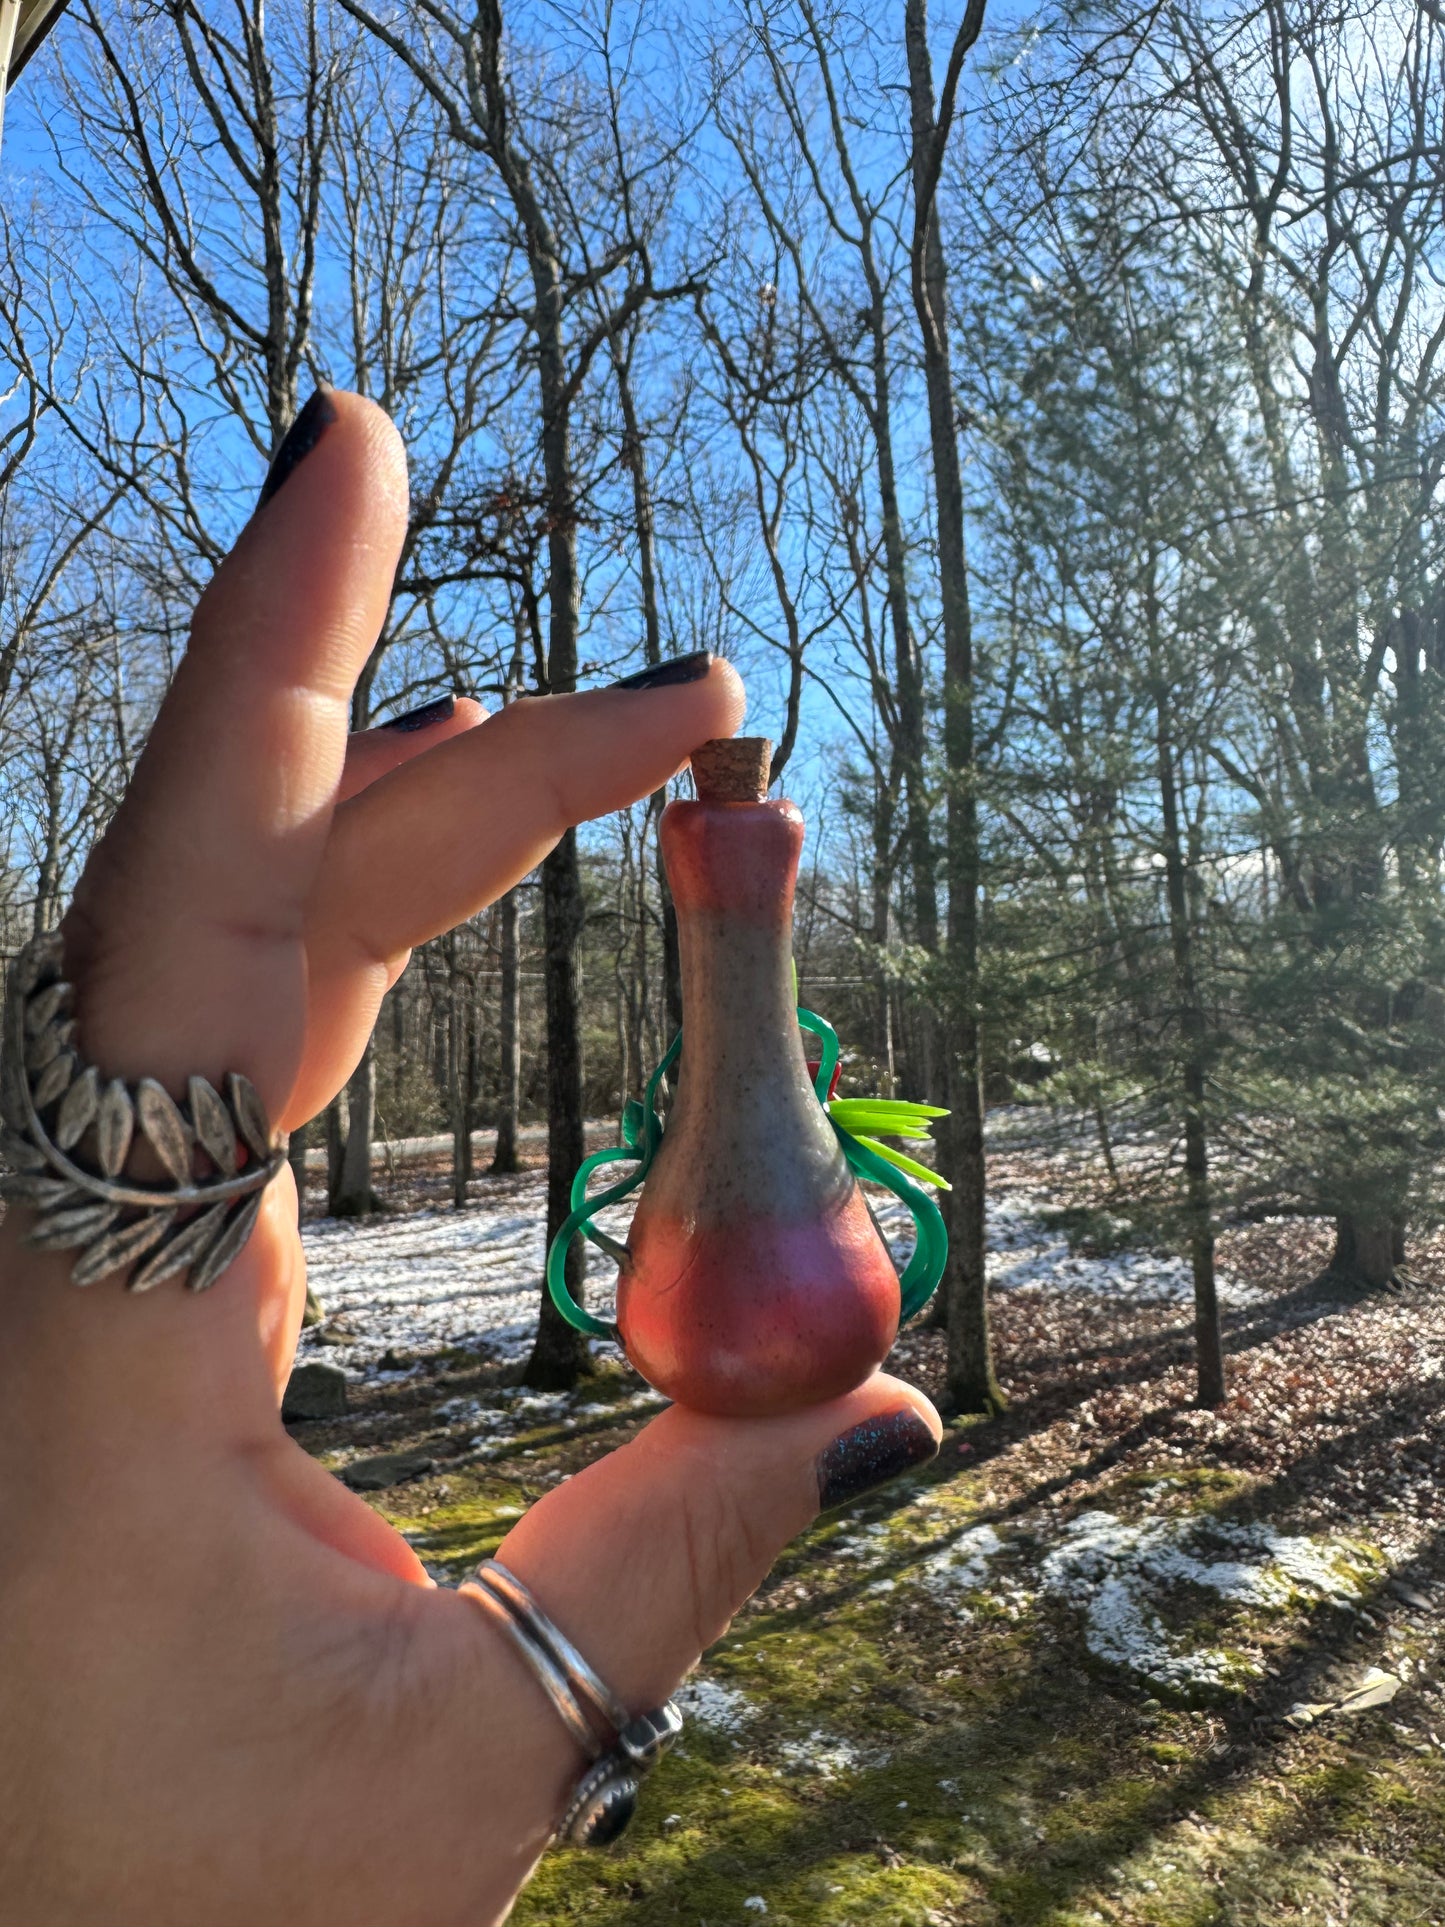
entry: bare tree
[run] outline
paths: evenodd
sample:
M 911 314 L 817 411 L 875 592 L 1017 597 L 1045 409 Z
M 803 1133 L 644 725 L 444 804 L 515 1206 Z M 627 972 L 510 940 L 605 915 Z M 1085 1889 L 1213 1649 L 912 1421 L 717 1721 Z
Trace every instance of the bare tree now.
M 973 632 L 965 538 L 965 509 L 950 354 L 947 273 L 936 201 L 964 60 L 982 30 L 985 0 L 971 0 L 953 42 L 941 94 L 936 105 L 925 0 L 907 0 L 905 18 L 912 128 L 911 170 L 914 192 L 912 289 L 922 344 L 930 429 L 944 641 L 943 747 L 947 786 L 947 956 L 945 974 L 944 1099 L 952 1112 L 940 1134 L 940 1165 L 953 1186 L 949 1194 L 950 1256 L 945 1284 L 949 1336 L 948 1397 L 957 1409 L 996 1411 L 1005 1403 L 993 1367 L 985 1268 L 985 1164 L 979 980 L 979 895 L 981 874 Z
M 742 461 L 736 508 L 719 527 L 716 507 L 699 492 L 695 477 L 702 465 L 690 465 L 690 489 L 696 538 L 708 560 L 720 599 L 740 634 L 777 652 L 783 671 L 782 714 L 769 779 L 779 781 L 797 746 L 809 647 L 835 620 L 838 591 L 815 544 L 822 526 L 805 508 L 810 482 L 804 447 L 808 409 L 827 373 L 810 342 L 805 310 L 791 287 L 779 285 L 786 256 L 774 245 L 761 262 L 746 251 L 736 255 L 728 281 L 697 301 L 697 313 L 716 371 L 716 380 L 699 379 L 715 411 L 729 427 Z M 767 620 L 750 570 L 734 575 L 738 510 L 756 527 L 777 620 Z
M 293 421 L 303 373 L 344 379 L 392 413 L 411 443 L 417 476 L 393 605 L 352 697 L 352 728 L 365 728 L 386 701 L 405 708 L 428 683 L 463 681 L 445 630 L 458 618 L 430 576 L 430 563 L 471 446 L 515 386 L 508 238 L 482 204 L 458 191 L 462 158 L 439 131 L 431 97 L 381 53 L 337 30 L 333 9 L 313 0 L 277 24 L 257 0 L 168 0 L 164 8 L 84 9 L 91 57 L 64 70 L 68 104 L 86 160 L 56 150 L 80 205 L 151 273 L 165 343 L 137 366 L 142 426 L 121 437 L 106 403 L 66 410 L 68 422 L 106 474 L 141 494 L 194 557 L 169 586 L 179 600 L 227 547 L 228 498 L 198 482 L 200 447 L 215 456 L 214 404 L 267 460 Z M 377 1076 L 370 1041 L 348 1084 L 348 1137 L 330 1202 L 340 1213 L 363 1214 L 377 1204 L 370 1173 Z M 138 333 L 135 309 L 120 302 L 108 318 L 118 348 Z M 323 301 L 318 284 L 323 256 L 339 268 Z
M 876 792 L 875 855 L 881 899 L 892 897 L 892 796 L 901 789 L 904 802 L 912 938 L 930 957 L 938 951 L 939 923 L 925 737 L 925 675 L 921 639 L 913 619 L 908 582 L 909 535 L 899 496 L 896 424 L 898 393 L 908 374 L 897 310 L 899 283 L 907 284 L 909 257 L 896 200 L 911 145 L 909 126 L 894 119 L 893 94 L 880 85 L 875 31 L 848 9 L 810 0 L 753 0 L 737 39 L 763 70 L 764 84 L 744 88 L 736 78 L 720 95 L 720 117 L 768 230 L 785 255 L 819 355 L 862 413 L 868 429 L 891 652 L 875 645 L 868 668 L 871 707 L 890 739 L 892 768 Z M 931 1088 L 934 1038 L 924 999 L 918 1015 L 923 1047 L 914 1082 L 919 1093 Z M 850 513 L 855 519 L 865 490 L 858 489 Z
M 667 202 L 670 164 L 646 150 L 629 159 L 627 142 L 616 140 L 614 104 L 589 101 L 579 80 L 563 88 L 558 74 L 534 74 L 524 96 L 516 67 L 506 65 L 501 0 L 484 0 L 468 15 L 438 0 L 424 0 L 417 30 L 403 35 L 355 0 L 342 4 L 415 75 L 439 106 L 453 141 L 482 160 L 505 195 L 531 280 L 531 304 L 524 314 L 536 363 L 538 438 L 546 494 L 548 633 L 541 689 L 566 694 L 577 688 L 580 603 L 578 524 L 583 495 L 574 446 L 574 414 L 598 354 L 652 303 L 692 291 L 688 276 L 669 287 L 654 279 L 653 248 Z M 582 1062 L 576 958 L 584 912 L 575 833 L 569 830 L 542 864 L 548 1048 L 548 1236 L 553 1236 L 570 1209 L 571 1180 L 584 1154 Z M 586 1346 L 543 1294 L 537 1342 L 525 1373 L 529 1384 L 570 1386 L 587 1364 Z M 576 1242 L 568 1259 L 569 1290 L 581 1301 L 585 1260 Z M 600 45 L 610 46 L 610 15 L 596 29 Z
M 342 61 L 339 51 L 326 43 L 321 6 L 305 0 L 278 38 L 261 0 L 232 0 L 224 15 L 193 0 L 169 0 L 155 8 L 132 5 L 119 14 L 84 0 L 79 14 L 89 32 L 91 60 L 69 59 L 60 71 L 70 113 L 99 175 L 58 151 L 57 161 L 81 203 L 155 273 L 182 313 L 209 387 L 267 460 L 296 415 L 299 379 L 311 353 L 324 178 Z M 248 244 L 238 249 L 219 209 L 244 212 Z

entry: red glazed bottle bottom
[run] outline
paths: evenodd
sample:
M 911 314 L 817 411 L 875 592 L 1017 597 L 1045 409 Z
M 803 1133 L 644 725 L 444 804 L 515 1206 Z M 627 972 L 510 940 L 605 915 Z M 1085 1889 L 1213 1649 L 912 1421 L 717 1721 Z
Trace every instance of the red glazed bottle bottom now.
M 899 1280 L 869 1216 L 862 1194 L 855 1189 L 837 1210 L 821 1220 L 784 1222 L 755 1218 L 714 1232 L 653 1212 L 635 1227 L 631 1261 L 618 1280 L 618 1326 L 628 1358 L 644 1378 L 664 1395 L 694 1410 L 719 1416 L 770 1416 L 818 1404 L 851 1390 L 881 1365 L 896 1336 L 900 1310 Z

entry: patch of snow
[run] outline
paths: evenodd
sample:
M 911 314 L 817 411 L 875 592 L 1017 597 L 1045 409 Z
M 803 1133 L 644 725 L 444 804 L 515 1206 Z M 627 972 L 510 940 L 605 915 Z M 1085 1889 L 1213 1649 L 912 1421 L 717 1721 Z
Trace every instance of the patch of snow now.
M 436 1409 L 444 1414 L 448 1406 L 468 1403 L 474 1408 L 466 1415 L 481 1428 L 468 1442 L 482 1459 L 510 1449 L 510 1442 L 518 1434 L 567 1417 L 572 1409 L 569 1394 L 547 1394 L 519 1392 L 494 1394 L 490 1402 L 453 1400 Z
M 757 1712 L 753 1702 L 742 1692 L 705 1675 L 694 1675 L 683 1683 L 671 1697 L 685 1719 L 691 1719 L 716 1732 L 736 1735 Z
M 428 1352 L 452 1346 L 479 1349 L 506 1363 L 524 1359 L 535 1333 L 545 1256 L 545 1174 L 540 1172 L 507 1182 L 505 1188 L 463 1208 L 380 1215 L 360 1220 L 309 1220 L 301 1227 L 309 1281 L 331 1319 L 340 1319 L 357 1334 L 346 1363 L 374 1372 L 385 1352 Z M 615 1269 L 597 1256 L 589 1267 L 589 1308 L 605 1319 L 611 1315 Z M 597 1222 L 614 1236 L 625 1236 L 631 1208 L 625 1204 L 600 1214 Z M 299 1355 L 320 1349 L 314 1332 L 303 1332 Z
M 981 1589 L 987 1580 L 989 1561 L 1003 1549 L 1002 1541 L 991 1525 L 981 1525 L 963 1533 L 950 1545 L 926 1559 L 921 1568 L 922 1582 L 937 1594 L 955 1596 Z
M 1187 1259 L 1145 1251 L 1124 1251 L 1093 1257 L 1072 1250 L 1062 1231 L 1049 1228 L 1042 1219 L 1055 1202 L 1047 1193 L 1017 1190 L 988 1199 L 986 1223 L 986 1270 L 989 1287 L 1000 1290 L 1051 1290 L 1074 1295 L 1104 1296 L 1127 1301 L 1193 1303 L 1192 1273 Z M 901 1201 L 874 1191 L 869 1198 L 897 1265 L 904 1263 L 913 1243 L 912 1221 Z M 1218 1291 L 1223 1305 L 1256 1303 L 1263 1294 L 1219 1264 Z
M 1302 1594 L 1335 1598 L 1359 1594 L 1364 1583 L 1353 1575 L 1346 1549 L 1302 1537 L 1286 1537 L 1265 1523 L 1241 1524 L 1199 1516 L 1149 1518 L 1131 1524 L 1104 1510 L 1085 1512 L 1063 1529 L 1060 1542 L 1041 1562 L 1042 1589 L 1085 1608 L 1085 1643 L 1094 1656 L 1163 1686 L 1179 1689 L 1226 1684 L 1255 1671 L 1249 1662 L 1214 1648 L 1189 1649 L 1166 1623 L 1168 1587 L 1183 1584 L 1206 1590 L 1231 1605 L 1278 1609 Z
M 866 1763 L 867 1757 L 863 1750 L 845 1738 L 827 1733 L 820 1728 L 814 1730 L 806 1739 L 783 1742 L 774 1749 L 774 1755 L 784 1770 L 807 1774 L 828 1782 L 856 1770 Z
M 987 1277 L 992 1288 L 1011 1290 L 1045 1285 L 1062 1292 L 1150 1302 L 1193 1302 L 1192 1276 L 1187 1259 L 1144 1251 L 1123 1251 L 1092 1257 L 1072 1250 L 1063 1232 L 1046 1227 L 1040 1218 L 1049 1201 L 1045 1196 L 1015 1193 L 989 1201 Z M 1222 1304 L 1250 1303 L 1261 1294 L 1220 1266 L 1218 1285 Z

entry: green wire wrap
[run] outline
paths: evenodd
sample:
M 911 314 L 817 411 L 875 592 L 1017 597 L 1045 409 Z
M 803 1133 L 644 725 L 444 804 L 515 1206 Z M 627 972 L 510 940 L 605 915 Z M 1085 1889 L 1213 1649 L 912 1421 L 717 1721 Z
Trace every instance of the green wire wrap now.
M 580 1234 L 620 1263 L 626 1249 L 589 1222 L 596 1213 L 625 1197 L 644 1181 L 663 1136 L 663 1120 L 656 1107 L 658 1087 L 681 1053 L 682 1033 L 678 1033 L 648 1083 L 643 1101 L 628 1100 L 622 1115 L 623 1145 L 592 1154 L 581 1163 L 571 1185 L 571 1210 L 549 1246 L 546 1265 L 546 1285 L 556 1309 L 571 1326 L 589 1336 L 617 1339 L 617 1327 L 590 1314 L 573 1299 L 566 1282 L 566 1259 L 573 1239 Z M 930 1300 L 941 1278 L 947 1257 L 947 1230 L 934 1200 L 921 1186 L 839 1126 L 830 1116 L 843 1155 L 855 1175 L 886 1187 L 906 1205 L 914 1222 L 916 1245 L 900 1281 L 900 1326 L 916 1315 Z M 829 1088 L 841 1054 L 838 1036 L 826 1020 L 798 1006 L 798 1025 L 821 1039 L 822 1055 L 813 1086 L 826 1112 Z M 587 1187 L 594 1170 L 619 1161 L 636 1161 L 630 1176 L 588 1198 Z
M 579 1232 L 615 1258 L 620 1250 L 589 1222 L 597 1211 L 624 1198 L 644 1180 L 662 1138 L 662 1120 L 655 1103 L 659 1083 L 680 1055 L 682 1036 L 680 1030 L 648 1082 L 643 1103 L 628 1099 L 622 1118 L 623 1145 L 595 1153 L 581 1163 L 571 1185 L 571 1210 L 549 1246 L 546 1267 L 547 1287 L 557 1311 L 576 1329 L 592 1337 L 617 1338 L 616 1326 L 593 1317 L 572 1298 L 565 1277 L 566 1258 L 572 1241 Z M 586 1190 L 592 1173 L 605 1164 L 636 1159 L 636 1167 L 629 1177 L 588 1199 Z
M 900 1327 L 921 1311 L 932 1297 L 942 1277 L 948 1253 L 947 1229 L 936 1203 L 924 1188 L 841 1128 L 830 1116 L 844 1156 L 855 1175 L 885 1186 L 905 1204 L 914 1222 L 916 1246 L 901 1278 Z M 816 1094 L 827 1109 L 828 1093 L 841 1050 L 836 1033 L 825 1020 L 799 1006 L 796 1013 L 800 1026 L 819 1037 L 823 1054 L 814 1081 Z

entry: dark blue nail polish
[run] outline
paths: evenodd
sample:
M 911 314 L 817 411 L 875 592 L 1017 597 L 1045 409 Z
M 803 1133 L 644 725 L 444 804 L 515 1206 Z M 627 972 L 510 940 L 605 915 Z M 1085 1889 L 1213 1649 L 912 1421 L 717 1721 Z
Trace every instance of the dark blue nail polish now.
M 399 733 L 408 733 L 423 730 L 450 718 L 455 712 L 456 696 L 448 694 L 406 712 L 378 726 Z
M 938 1455 L 939 1445 L 921 1415 L 909 1405 L 864 1421 L 835 1439 L 817 1458 L 817 1475 L 820 1507 L 825 1510 L 845 1504 Z
M 272 499 L 302 460 L 314 449 L 328 426 L 338 417 L 327 390 L 318 388 L 311 396 L 296 416 L 273 458 L 259 496 L 258 507 L 263 506 Z
M 656 665 L 651 665 L 615 681 L 610 687 L 623 690 L 634 691 L 685 684 L 702 678 L 707 674 L 713 658 L 709 651 L 703 650 Z

